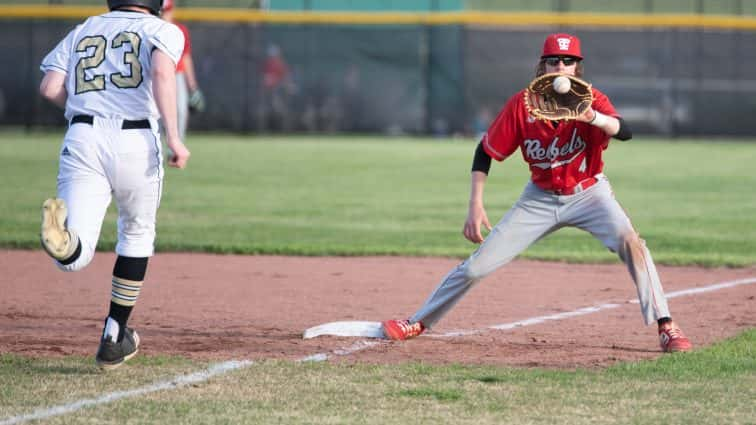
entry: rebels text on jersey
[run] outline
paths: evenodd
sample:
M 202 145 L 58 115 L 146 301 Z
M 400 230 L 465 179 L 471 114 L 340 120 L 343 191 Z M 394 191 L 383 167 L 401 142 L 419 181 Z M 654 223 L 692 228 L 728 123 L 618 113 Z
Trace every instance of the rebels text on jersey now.
M 541 189 L 559 192 L 572 189 L 579 182 L 602 172 L 603 167 L 602 154 L 608 145 L 610 137 L 600 129 L 587 123 L 571 120 L 564 120 L 557 123 L 534 119 L 527 111 L 524 101 L 524 90 L 511 98 L 489 128 L 482 140 L 485 151 L 494 159 L 501 161 L 508 157 L 519 147 L 525 160 L 529 165 L 532 181 Z M 604 114 L 618 118 L 618 114 L 606 95 L 594 88 L 593 92 L 594 98 L 592 108 Z
M 152 92 L 151 67 L 151 56 L 154 48 L 166 53 L 176 64 L 181 56 L 184 44 L 184 34 L 176 26 L 150 14 L 126 11 L 114 11 L 101 15 L 91 17 L 70 32 L 43 60 L 40 69 L 44 72 L 53 71 L 65 74 L 67 95 L 65 117 L 70 120 L 74 115 L 83 114 L 111 118 L 132 119 L 159 118 L 159 113 Z

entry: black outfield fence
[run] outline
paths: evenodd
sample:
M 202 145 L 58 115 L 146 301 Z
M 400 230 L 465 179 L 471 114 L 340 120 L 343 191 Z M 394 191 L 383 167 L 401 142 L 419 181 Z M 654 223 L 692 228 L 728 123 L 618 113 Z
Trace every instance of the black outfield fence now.
M 586 78 L 607 94 L 637 133 L 668 135 L 755 135 L 756 131 L 756 34 L 749 20 L 739 26 L 676 25 L 585 25 L 568 21 L 542 25 L 502 22 L 509 15 L 495 16 L 489 26 L 484 14 L 473 21 L 462 19 L 390 23 L 306 22 L 207 21 L 192 19 L 185 21 L 192 34 L 195 65 L 209 108 L 191 119 L 191 129 L 248 132 L 354 132 L 404 134 L 474 134 L 484 129 L 510 96 L 525 86 L 532 77 L 544 37 L 551 32 L 571 32 L 582 38 Z M 0 18 L 0 51 L 5 59 L 0 76 L 0 124 L 30 126 L 64 125 L 61 112 L 40 99 L 36 92 L 42 75 L 38 69 L 41 59 L 81 18 Z

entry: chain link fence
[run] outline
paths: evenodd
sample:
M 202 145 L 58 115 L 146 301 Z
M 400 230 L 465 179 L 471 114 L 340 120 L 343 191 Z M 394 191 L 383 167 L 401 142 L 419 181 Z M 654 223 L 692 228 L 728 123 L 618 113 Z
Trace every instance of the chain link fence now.
M 747 30 L 684 28 L 599 28 L 562 26 L 510 27 L 476 25 L 338 25 L 189 22 L 197 77 L 207 99 L 208 108 L 191 119 L 191 129 L 208 131 L 366 133 L 435 135 L 474 134 L 484 130 L 509 97 L 525 86 L 532 77 L 545 35 L 564 30 L 582 38 L 587 79 L 608 95 L 636 133 L 671 136 L 722 135 L 754 136 L 756 125 L 756 32 Z M 43 101 L 36 92 L 42 76 L 38 69 L 41 59 L 80 20 L 36 19 L 5 20 L 0 27 L 0 51 L 6 60 L 0 78 L 0 125 L 35 126 L 64 125 L 61 111 Z M 271 85 L 265 64 L 272 60 L 284 61 L 288 71 Z

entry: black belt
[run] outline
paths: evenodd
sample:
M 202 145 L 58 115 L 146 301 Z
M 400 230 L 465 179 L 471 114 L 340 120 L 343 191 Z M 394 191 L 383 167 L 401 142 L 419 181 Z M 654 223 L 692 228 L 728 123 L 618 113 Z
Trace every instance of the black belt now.
M 142 120 L 123 120 L 121 129 L 125 130 L 134 129 L 150 129 L 151 127 L 150 121 L 147 118 Z M 94 121 L 94 117 L 90 115 L 76 115 L 71 118 L 70 124 L 81 123 L 92 125 Z

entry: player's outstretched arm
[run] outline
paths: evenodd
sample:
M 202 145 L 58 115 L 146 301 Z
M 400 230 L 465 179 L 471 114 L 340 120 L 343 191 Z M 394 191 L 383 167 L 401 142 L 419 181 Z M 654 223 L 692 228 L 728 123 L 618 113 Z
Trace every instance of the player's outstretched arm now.
M 157 106 L 162 118 L 165 131 L 166 143 L 171 152 L 169 159 L 169 165 L 178 168 L 183 168 L 185 167 L 190 155 L 189 151 L 180 139 L 178 128 L 176 89 L 175 64 L 171 58 L 165 53 L 157 49 L 152 54 L 152 64 L 153 92 Z
M 479 171 L 473 171 L 471 177 L 471 190 L 468 215 L 464 225 L 463 233 L 466 239 L 474 243 L 481 243 L 484 239 L 481 230 L 481 226 L 484 225 L 489 232 L 492 228 L 483 205 L 483 191 L 487 177 L 486 173 Z
M 65 81 L 66 75 L 59 72 L 50 70 L 45 73 L 40 85 L 40 93 L 42 97 L 61 108 L 65 108 L 67 97 L 67 92 L 65 86 Z
M 586 122 L 599 128 L 607 134 L 607 135 L 612 136 L 616 135 L 620 129 L 620 123 L 618 119 L 614 117 L 600 113 L 592 108 L 588 108 L 584 113 L 577 118 L 578 121 Z

